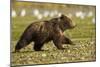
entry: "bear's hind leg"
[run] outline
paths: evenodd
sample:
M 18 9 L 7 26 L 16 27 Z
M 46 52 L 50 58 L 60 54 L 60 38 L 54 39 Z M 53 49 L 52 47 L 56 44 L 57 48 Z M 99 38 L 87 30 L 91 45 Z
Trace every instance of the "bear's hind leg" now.
M 34 50 L 37 51 L 41 51 L 41 49 L 44 43 L 35 43 L 34 46 Z
M 15 47 L 15 52 L 19 52 L 20 49 L 28 45 L 31 41 L 21 40 L 20 40 Z

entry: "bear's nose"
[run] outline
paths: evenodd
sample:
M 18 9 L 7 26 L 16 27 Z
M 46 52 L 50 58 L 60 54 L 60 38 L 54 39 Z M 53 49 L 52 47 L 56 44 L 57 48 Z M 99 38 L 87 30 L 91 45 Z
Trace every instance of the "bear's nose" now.
M 77 26 L 75 23 L 72 23 L 71 26 L 71 28 L 73 28 Z
M 73 27 L 73 28 L 77 26 L 76 23 Z

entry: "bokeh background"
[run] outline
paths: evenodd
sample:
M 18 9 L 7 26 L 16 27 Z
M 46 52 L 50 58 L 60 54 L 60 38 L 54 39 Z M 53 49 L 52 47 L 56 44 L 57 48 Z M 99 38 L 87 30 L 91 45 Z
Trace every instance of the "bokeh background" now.
M 95 61 L 96 55 L 96 45 L 95 41 L 96 33 L 96 6 L 89 5 L 65 4 L 50 3 L 46 3 L 30 2 L 17 2 L 14 0 L 12 0 L 11 11 L 11 62 L 13 66 L 15 65 L 19 65 L 42 64 L 60 63 L 73 62 L 91 61 Z M 33 50 L 33 48 L 34 42 L 33 42 L 29 45 L 21 50 L 21 52 L 17 53 L 14 52 L 14 50 L 15 46 L 21 35 L 27 26 L 31 23 L 35 21 L 44 20 L 48 20 L 55 17 L 59 17 L 62 13 L 63 14 L 67 16 L 72 19 L 73 22 L 76 23 L 77 27 L 71 30 L 68 30 L 64 32 L 65 36 L 69 37 L 76 45 L 68 45 L 64 44 L 65 50 L 59 50 L 54 46 L 52 42 L 50 42 L 44 45 L 42 49 L 46 50 L 45 51 L 41 51 L 37 52 Z

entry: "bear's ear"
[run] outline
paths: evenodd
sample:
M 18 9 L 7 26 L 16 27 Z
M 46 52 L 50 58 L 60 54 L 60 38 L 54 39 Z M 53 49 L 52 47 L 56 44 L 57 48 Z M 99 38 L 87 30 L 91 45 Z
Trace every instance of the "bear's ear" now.
M 60 18 L 60 19 L 64 19 L 66 16 L 62 14 Z

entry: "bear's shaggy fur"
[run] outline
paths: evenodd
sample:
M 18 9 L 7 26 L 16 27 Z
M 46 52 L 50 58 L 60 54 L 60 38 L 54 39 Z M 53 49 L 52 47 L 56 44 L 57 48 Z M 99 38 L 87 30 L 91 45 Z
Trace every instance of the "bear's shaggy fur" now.
M 20 39 L 15 47 L 15 51 L 18 51 L 22 48 L 27 46 L 28 45 L 30 44 L 28 43 L 34 42 L 34 47 L 32 48 L 36 51 L 40 51 L 43 45 L 48 42 L 51 41 L 53 41 L 54 45 L 59 49 L 64 49 L 62 46 L 62 44 L 73 44 L 71 40 L 68 38 L 64 36 L 63 32 L 68 29 L 71 29 L 75 27 L 75 24 L 73 24 L 71 19 L 64 15 L 61 15 L 61 17 L 50 19 L 52 20 L 46 21 L 34 22 L 28 26 L 22 35 Z

